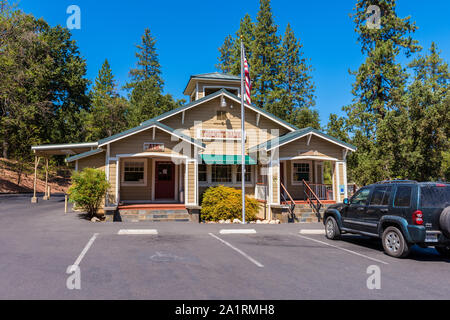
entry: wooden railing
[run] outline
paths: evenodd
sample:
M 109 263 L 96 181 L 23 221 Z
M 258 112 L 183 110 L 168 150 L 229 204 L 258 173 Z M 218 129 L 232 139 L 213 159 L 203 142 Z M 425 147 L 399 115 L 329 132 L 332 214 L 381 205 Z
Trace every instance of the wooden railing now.
M 320 184 L 309 184 L 310 189 L 317 195 L 318 199 L 323 200 L 333 200 L 333 187 L 332 185 Z
M 291 218 L 290 218 L 292 221 L 295 220 L 295 216 L 294 212 L 296 204 L 292 197 L 283 183 L 280 182 L 281 187 L 283 192 L 281 192 L 281 195 L 283 202 L 289 204 L 289 211 Z
M 321 214 L 320 211 L 323 206 L 323 204 L 317 195 L 308 184 L 305 180 L 302 180 L 304 187 L 305 185 L 304 192 L 306 197 L 309 204 L 316 214 L 317 217 L 320 223 L 321 218 Z

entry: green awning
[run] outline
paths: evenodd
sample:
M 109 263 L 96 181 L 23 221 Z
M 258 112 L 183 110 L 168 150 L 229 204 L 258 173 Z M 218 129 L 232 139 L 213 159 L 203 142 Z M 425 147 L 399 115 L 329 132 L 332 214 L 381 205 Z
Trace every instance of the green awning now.
M 208 155 L 203 154 L 201 157 L 204 163 L 212 165 L 212 164 L 225 165 L 238 165 L 242 164 L 242 156 L 240 155 Z M 245 156 L 245 164 L 248 165 L 256 165 L 257 163 L 254 159 L 249 156 Z

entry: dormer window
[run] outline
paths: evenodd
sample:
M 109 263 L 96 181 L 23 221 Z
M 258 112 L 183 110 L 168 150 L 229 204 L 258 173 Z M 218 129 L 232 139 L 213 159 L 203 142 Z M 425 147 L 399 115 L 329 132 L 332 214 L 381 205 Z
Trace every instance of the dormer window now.
M 226 90 L 232 94 L 238 96 L 240 95 L 240 91 L 241 81 L 239 76 L 235 76 L 216 72 L 217 73 L 212 73 L 196 75 L 191 77 L 185 90 L 184 94 L 190 97 L 191 102 L 205 97 L 215 93 L 223 89 Z
M 221 90 L 224 89 L 231 93 L 237 96 L 239 95 L 238 92 L 240 90 L 233 88 L 229 88 L 223 87 L 225 88 L 219 87 L 210 88 L 208 87 L 204 87 L 204 92 L 205 96 L 207 96 L 215 93 L 216 92 Z

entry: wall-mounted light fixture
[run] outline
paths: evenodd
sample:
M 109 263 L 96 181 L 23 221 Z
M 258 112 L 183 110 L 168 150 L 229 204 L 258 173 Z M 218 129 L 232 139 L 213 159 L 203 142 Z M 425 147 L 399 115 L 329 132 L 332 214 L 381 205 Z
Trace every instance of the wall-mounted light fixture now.
M 225 99 L 222 95 L 221 100 L 221 107 L 225 108 L 226 106 L 227 108 L 227 104 Z

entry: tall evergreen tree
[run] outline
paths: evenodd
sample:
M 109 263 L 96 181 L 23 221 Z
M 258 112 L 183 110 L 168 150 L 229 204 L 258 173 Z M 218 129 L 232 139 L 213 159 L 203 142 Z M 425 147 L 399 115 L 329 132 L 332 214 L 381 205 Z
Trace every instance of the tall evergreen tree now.
M 236 37 L 234 38 L 230 35 L 226 37 L 223 45 L 219 49 L 220 54 L 219 63 L 216 67 L 220 71 L 234 75 L 240 76 L 241 72 L 241 40 L 245 49 L 247 59 L 251 65 L 253 62 L 253 49 L 255 37 L 255 26 L 251 19 L 250 15 L 246 14 L 241 20 L 239 29 L 236 33 Z M 252 80 L 255 73 L 252 67 L 250 69 Z
M 137 68 L 130 70 L 131 82 L 127 84 L 125 88 L 131 91 L 130 96 L 130 101 L 131 105 L 127 120 L 130 126 L 137 126 L 144 121 L 155 117 L 178 106 L 170 95 L 163 95 L 163 81 L 161 77 L 161 68 L 156 50 L 156 40 L 152 36 L 149 29 L 146 29 L 142 39 L 142 43 L 136 46 L 138 50 L 136 56 L 138 60 Z
M 156 48 L 156 40 L 151 34 L 150 29 L 146 28 L 141 40 L 143 42 L 135 47 L 138 49 L 135 55 L 138 60 L 137 63 L 137 68 L 131 70 L 130 74 L 132 81 L 128 86 L 132 89 L 135 83 L 145 81 L 150 79 L 155 82 L 159 89 L 162 89 L 164 84 L 161 75 L 161 67 L 159 61 L 159 57 Z
M 91 93 L 92 103 L 90 111 L 85 113 L 85 121 L 84 121 L 87 133 L 87 140 L 92 141 L 96 141 L 111 136 L 124 130 L 127 128 L 126 118 L 129 105 L 126 99 L 119 96 L 113 74 L 110 66 L 108 60 L 105 60 L 100 70 Z
M 432 43 L 429 54 L 424 56 L 420 56 L 411 63 L 410 66 L 414 72 L 414 81 L 409 87 L 407 104 L 408 108 L 409 122 L 409 139 L 408 152 L 405 157 L 408 158 L 408 172 L 411 178 L 423 181 L 441 178 L 445 178 L 446 174 L 443 165 L 445 153 L 450 150 L 450 95 L 449 91 L 450 79 L 449 67 L 440 56 L 435 43 Z
M 380 0 L 374 1 L 358 0 L 355 9 L 353 16 L 359 41 L 366 59 L 357 72 L 353 72 L 356 78 L 353 88 L 354 103 L 343 108 L 347 112 L 349 125 L 354 133 L 354 143 L 359 148 L 355 159 L 356 167 L 350 168 L 355 176 L 360 177 L 358 183 L 362 184 L 392 177 L 391 164 L 394 160 L 386 156 L 382 150 L 384 141 L 377 138 L 377 129 L 390 111 L 402 112 L 407 75 L 401 65 L 396 59 L 402 50 L 407 56 L 420 50 L 417 41 L 412 39 L 411 35 L 417 28 L 414 22 L 411 22 L 409 17 L 405 18 L 398 17 L 395 10 L 396 6 L 396 0 Z M 366 25 L 368 6 L 377 5 L 381 10 L 381 28 L 371 28 Z
M 235 40 L 231 35 L 228 35 L 225 39 L 223 44 L 219 49 L 220 56 L 219 57 L 219 62 L 216 66 L 217 69 L 226 74 L 230 74 L 237 75 L 236 72 L 233 72 L 233 65 L 236 61 L 235 60 L 234 46 Z
M 308 127 L 320 128 L 319 115 L 317 111 L 311 108 L 315 106 L 314 95 L 315 89 L 311 74 L 312 69 L 303 55 L 301 42 L 296 37 L 289 23 L 286 30 L 281 49 L 281 74 L 280 83 L 281 95 L 277 103 L 279 105 L 276 109 L 280 112 L 282 117 L 293 124 L 303 128 Z
M 347 125 L 346 123 L 346 119 L 337 115 L 333 113 L 331 113 L 329 117 L 329 120 L 325 129 L 325 132 L 329 135 L 338 139 L 345 142 L 349 142 L 350 140 L 348 133 L 346 129 Z
M 255 28 L 255 38 L 252 53 L 251 65 L 254 73 L 252 88 L 253 88 L 254 103 L 258 106 L 278 115 L 283 112 L 278 112 L 272 103 L 280 98 L 280 90 L 279 86 L 281 74 L 281 61 L 280 38 L 277 34 L 278 26 L 275 24 L 270 4 L 270 0 L 260 0 L 260 9 L 257 16 L 257 22 Z

